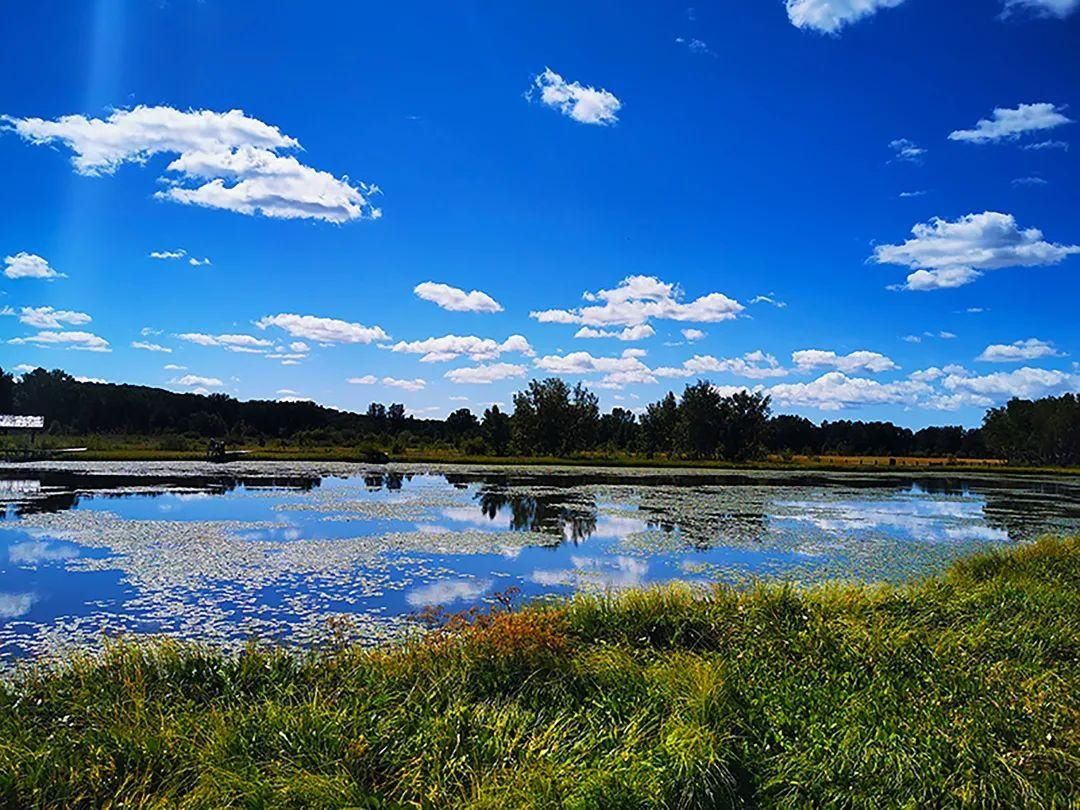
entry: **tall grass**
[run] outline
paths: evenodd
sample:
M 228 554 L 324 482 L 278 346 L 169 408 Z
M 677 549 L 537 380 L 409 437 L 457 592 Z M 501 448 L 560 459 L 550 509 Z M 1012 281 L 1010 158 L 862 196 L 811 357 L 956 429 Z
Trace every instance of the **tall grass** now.
M 0 688 L 0 802 L 7 807 L 372 807 L 411 806 L 528 807 L 1070 807 L 1080 793 L 1080 539 L 1047 539 L 1030 546 L 969 558 L 937 578 L 905 587 L 835 585 L 809 590 L 770 584 L 741 591 L 720 587 L 704 592 L 676 586 L 574 600 L 454 620 L 404 646 L 371 649 L 348 647 L 301 653 L 253 646 L 234 656 L 173 642 L 115 644 L 102 655 L 22 670 Z

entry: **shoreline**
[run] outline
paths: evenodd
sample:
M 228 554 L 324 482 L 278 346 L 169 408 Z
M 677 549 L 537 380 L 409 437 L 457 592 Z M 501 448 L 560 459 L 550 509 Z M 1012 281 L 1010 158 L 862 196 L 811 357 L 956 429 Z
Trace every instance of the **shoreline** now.
M 98 656 L 74 656 L 50 666 L 30 663 L 0 685 L 0 803 L 7 806 L 121 803 L 202 805 L 519 806 L 614 803 L 623 806 L 962 804 L 990 796 L 1004 806 L 1066 806 L 1075 794 L 1080 748 L 1080 630 L 1070 618 L 1080 609 L 1080 537 L 1054 538 L 962 558 L 943 574 L 896 586 L 833 583 L 806 588 L 762 583 L 743 591 L 721 586 L 702 593 L 671 586 L 573 598 L 470 614 L 433 614 L 431 632 L 411 641 L 375 648 L 333 644 L 305 653 L 257 643 L 231 656 L 189 642 L 119 641 Z

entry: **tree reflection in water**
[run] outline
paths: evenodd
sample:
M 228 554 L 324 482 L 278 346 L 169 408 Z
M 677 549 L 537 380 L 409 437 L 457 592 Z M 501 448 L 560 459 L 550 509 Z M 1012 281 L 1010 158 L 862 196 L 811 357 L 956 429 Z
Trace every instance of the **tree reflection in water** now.
M 596 530 L 597 512 L 595 500 L 591 496 L 576 492 L 544 494 L 516 493 L 497 486 L 482 486 L 475 496 L 483 514 L 492 520 L 508 516 L 512 530 L 557 534 L 561 537 L 576 544 L 586 539 Z

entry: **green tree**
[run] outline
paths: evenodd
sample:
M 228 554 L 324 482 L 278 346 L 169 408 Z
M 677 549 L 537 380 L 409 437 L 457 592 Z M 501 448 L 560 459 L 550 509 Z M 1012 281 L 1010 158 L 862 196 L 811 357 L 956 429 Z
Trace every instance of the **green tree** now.
M 770 407 L 770 399 L 767 395 L 745 391 L 739 391 L 729 396 L 721 398 L 720 405 L 721 429 L 721 456 L 725 459 L 735 461 L 745 461 L 762 457 L 765 450 L 765 439 L 768 426 Z
M 721 396 L 709 381 L 700 380 L 696 383 L 687 386 L 680 401 L 677 434 L 678 450 L 694 459 L 715 457 L 721 440 L 722 429 Z
M 493 405 L 485 410 L 481 425 L 482 435 L 490 451 L 499 456 L 507 454 L 511 440 L 511 419 L 509 415 L 501 411 L 497 405 Z
M 674 393 L 669 392 L 661 401 L 649 404 L 640 420 L 639 441 L 641 449 L 651 457 L 655 452 L 670 453 L 675 449 L 675 441 L 679 417 L 678 403 Z
M 0 368 L 0 413 L 11 413 L 14 409 L 15 380 L 13 375 Z
M 598 398 L 580 383 L 571 389 L 561 378 L 549 378 L 542 381 L 532 380 L 526 390 L 514 395 L 514 413 L 512 419 L 512 442 L 520 453 L 541 455 L 567 455 L 589 447 L 595 443 L 599 418 Z

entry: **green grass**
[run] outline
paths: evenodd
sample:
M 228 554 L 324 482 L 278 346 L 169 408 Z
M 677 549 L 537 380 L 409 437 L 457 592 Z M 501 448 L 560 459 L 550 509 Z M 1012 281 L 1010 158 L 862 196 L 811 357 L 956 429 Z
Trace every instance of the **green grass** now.
M 0 689 L 0 803 L 8 807 L 580 807 L 1070 807 L 1080 792 L 1080 539 L 1055 539 L 962 560 L 941 577 L 903 587 L 834 585 L 805 591 L 781 584 L 703 592 L 674 587 L 576 599 L 462 620 L 404 645 L 375 649 L 348 647 L 301 654 L 253 646 L 238 656 L 175 643 L 119 643 L 100 656 L 22 670 Z

